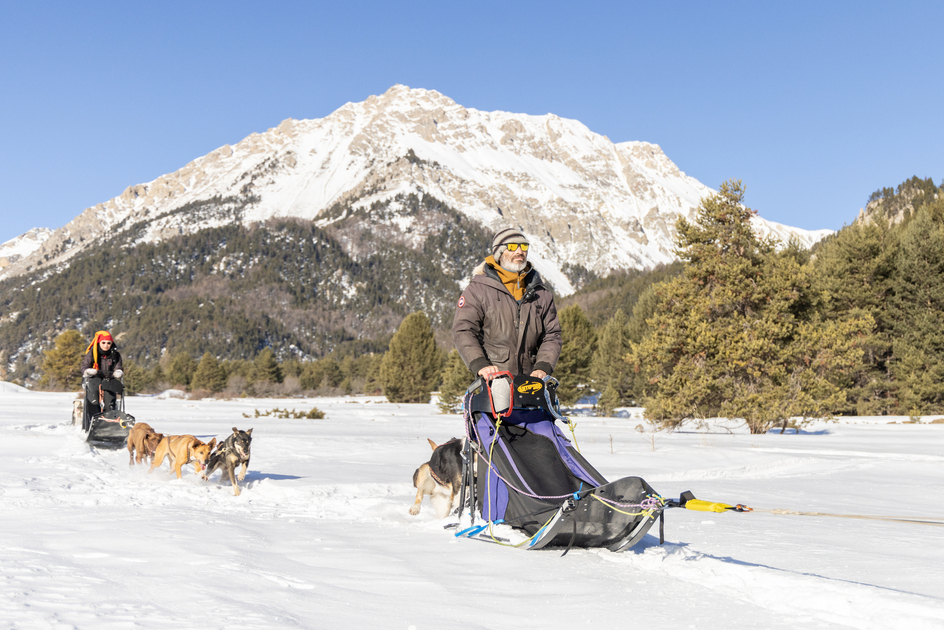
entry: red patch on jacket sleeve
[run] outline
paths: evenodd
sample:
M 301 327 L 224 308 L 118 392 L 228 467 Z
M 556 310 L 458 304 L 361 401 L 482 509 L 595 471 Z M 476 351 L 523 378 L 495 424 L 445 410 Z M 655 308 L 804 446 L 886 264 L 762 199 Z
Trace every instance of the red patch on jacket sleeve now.
M 462 308 L 464 306 L 465 302 L 464 295 L 461 295 L 458 302 L 458 308 Z

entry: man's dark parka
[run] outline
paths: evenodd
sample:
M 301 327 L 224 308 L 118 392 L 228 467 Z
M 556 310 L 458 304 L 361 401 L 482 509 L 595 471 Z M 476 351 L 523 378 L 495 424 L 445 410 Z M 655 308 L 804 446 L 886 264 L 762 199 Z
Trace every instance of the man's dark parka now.
M 511 295 L 492 266 L 486 262 L 475 269 L 472 280 L 459 299 L 452 329 L 456 347 L 465 364 L 475 374 L 484 367 L 492 365 L 515 374 L 529 374 L 537 368 L 551 375 L 558 360 L 562 345 L 561 329 L 552 293 L 542 284 L 540 276 L 529 263 L 525 278 L 525 291 L 520 303 Z

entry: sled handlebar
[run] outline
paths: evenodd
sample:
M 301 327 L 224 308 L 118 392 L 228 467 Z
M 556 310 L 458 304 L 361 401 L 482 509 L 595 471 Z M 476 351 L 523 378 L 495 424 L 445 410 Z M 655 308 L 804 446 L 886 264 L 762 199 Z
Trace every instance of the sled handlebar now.
M 500 371 L 485 375 L 486 383 L 486 387 L 488 392 L 489 402 L 491 407 L 492 415 L 497 419 L 510 416 L 514 409 L 514 388 L 512 385 L 514 381 L 514 377 L 510 371 Z M 509 381 L 509 398 L 507 411 L 503 414 L 496 410 L 493 397 L 491 383 L 498 378 L 507 378 Z

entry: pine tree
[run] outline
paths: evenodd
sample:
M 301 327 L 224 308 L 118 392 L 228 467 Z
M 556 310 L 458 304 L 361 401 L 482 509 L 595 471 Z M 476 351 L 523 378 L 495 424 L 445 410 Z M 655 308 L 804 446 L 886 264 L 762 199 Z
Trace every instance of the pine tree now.
M 832 321 L 867 316 L 876 322 L 873 331 L 862 343 L 863 359 L 861 366 L 850 375 L 846 384 L 848 407 L 845 412 L 859 415 L 877 415 L 893 412 L 897 404 L 896 386 L 888 365 L 892 357 L 893 319 L 889 311 L 893 289 L 899 237 L 884 222 L 863 224 L 857 223 L 846 227 L 819 247 L 814 264 L 813 280 L 816 293 L 822 296 L 822 303 L 819 309 L 825 319 Z
M 443 363 L 442 353 L 436 345 L 429 319 L 423 312 L 414 312 L 405 318 L 391 340 L 389 348 L 381 363 L 380 378 L 384 394 L 390 402 L 417 403 L 427 403 L 438 381 Z
M 181 386 L 188 389 L 194 373 L 197 367 L 195 360 L 187 353 L 182 351 L 173 354 L 170 359 L 166 373 L 166 377 L 172 386 Z
M 43 374 L 38 383 L 40 388 L 57 391 L 79 390 L 82 380 L 81 363 L 85 353 L 87 343 L 80 332 L 74 329 L 70 329 L 63 332 L 56 337 L 54 347 L 45 352 L 42 366 Z
M 215 393 L 221 392 L 225 388 L 226 382 L 226 377 L 217 359 L 211 353 L 206 352 L 202 357 L 193 376 L 191 383 L 191 387 L 196 390 L 206 390 Z
M 319 361 L 313 361 L 303 365 L 300 376 L 300 384 L 303 389 L 308 390 L 315 390 L 321 385 L 324 374 L 323 368 Z
M 300 378 L 303 365 L 297 358 L 292 358 L 283 362 L 281 366 L 283 373 L 283 377 L 293 377 Z
M 660 308 L 660 283 L 655 283 L 647 287 L 640 295 L 627 322 L 627 334 L 630 342 L 638 344 L 649 334 L 650 330 L 648 322 Z
M 266 348 L 258 354 L 252 364 L 251 379 L 252 383 L 281 383 L 283 379 L 282 371 L 274 352 L 271 348 Z
M 147 382 L 156 387 L 161 387 L 166 381 L 166 376 L 159 362 L 154 364 L 152 368 L 148 371 Z
M 562 404 L 571 405 L 584 395 L 588 394 L 591 388 L 590 367 L 596 348 L 596 334 L 591 323 L 579 305 L 572 304 L 559 312 L 563 341 L 560 357 L 554 371 L 554 375 L 561 383 L 556 393 Z
M 381 394 L 383 389 L 380 377 L 383 360 L 383 355 L 377 354 L 371 356 L 365 374 L 364 394 L 369 395 L 376 395 Z
M 613 316 L 604 326 L 599 336 L 596 352 L 591 363 L 590 371 L 594 388 L 601 393 L 597 405 L 605 415 L 611 415 L 616 407 L 629 404 L 631 400 L 633 375 L 626 357 L 630 350 L 629 336 L 627 326 L 627 318 L 622 309 L 618 309 Z
M 123 358 L 124 375 L 122 379 L 126 395 L 134 395 L 140 393 L 149 385 L 148 374 L 144 369 L 135 362 L 129 359 Z
M 754 212 L 742 205 L 743 189 L 740 182 L 725 182 L 717 195 L 702 200 L 694 224 L 682 219 L 677 222 L 678 253 L 687 264 L 682 276 L 656 287 L 662 306 L 649 320 L 650 334 L 631 349 L 632 362 L 650 388 L 645 401 L 647 418 L 665 427 L 677 427 L 687 420 L 722 416 L 745 419 L 752 433 L 760 433 L 795 416 L 807 417 L 828 413 L 844 405 L 844 393 L 838 383 L 861 362 L 861 342 L 871 329 L 872 319 L 864 317 L 826 323 L 816 318 L 809 266 L 801 266 L 799 257 L 788 249 L 778 254 L 773 240 L 756 238 L 750 222 Z
M 627 323 L 627 335 L 631 350 L 634 345 L 638 345 L 649 336 L 651 329 L 648 322 L 659 312 L 661 305 L 661 296 L 663 292 L 662 281 L 648 286 L 641 294 L 633 309 L 632 314 Z M 630 389 L 632 398 L 637 404 L 646 396 L 652 394 L 654 390 L 643 373 L 633 367 L 630 360 Z
M 338 361 L 331 357 L 325 357 L 319 361 L 321 371 L 323 375 L 322 380 L 322 384 L 331 387 L 339 387 L 344 379 L 344 374 Z
M 899 412 L 914 415 L 938 414 L 944 412 L 944 320 L 941 315 L 944 310 L 944 227 L 934 221 L 931 209 L 924 207 L 917 212 L 902 234 L 890 311 L 894 336 L 891 369 L 898 387 Z
M 463 396 L 467 388 L 475 379 L 475 375 L 466 367 L 457 350 L 453 349 L 449 354 L 443 372 L 438 405 L 442 414 L 455 413 L 462 401 Z

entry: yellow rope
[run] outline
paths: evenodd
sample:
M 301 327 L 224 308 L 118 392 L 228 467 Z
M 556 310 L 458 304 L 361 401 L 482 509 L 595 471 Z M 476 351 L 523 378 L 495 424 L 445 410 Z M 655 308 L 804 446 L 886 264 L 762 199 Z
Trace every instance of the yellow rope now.
M 653 510 L 649 509 L 634 513 L 628 512 L 617 508 L 595 495 L 591 493 L 590 496 L 605 505 L 609 508 L 615 511 L 625 515 L 632 516 L 637 516 L 642 515 L 652 518 Z
M 870 520 L 876 520 L 893 522 L 921 524 L 942 527 L 944 527 L 944 519 L 937 517 L 902 517 L 887 515 L 870 515 L 838 514 L 815 512 L 805 512 L 782 509 L 771 509 L 755 508 L 754 511 L 768 513 L 778 515 L 791 515 L 814 516 Z
M 568 424 L 569 424 L 569 429 L 572 435 L 573 441 L 576 449 L 580 454 L 580 449 L 576 439 L 575 430 L 576 423 L 570 420 Z

